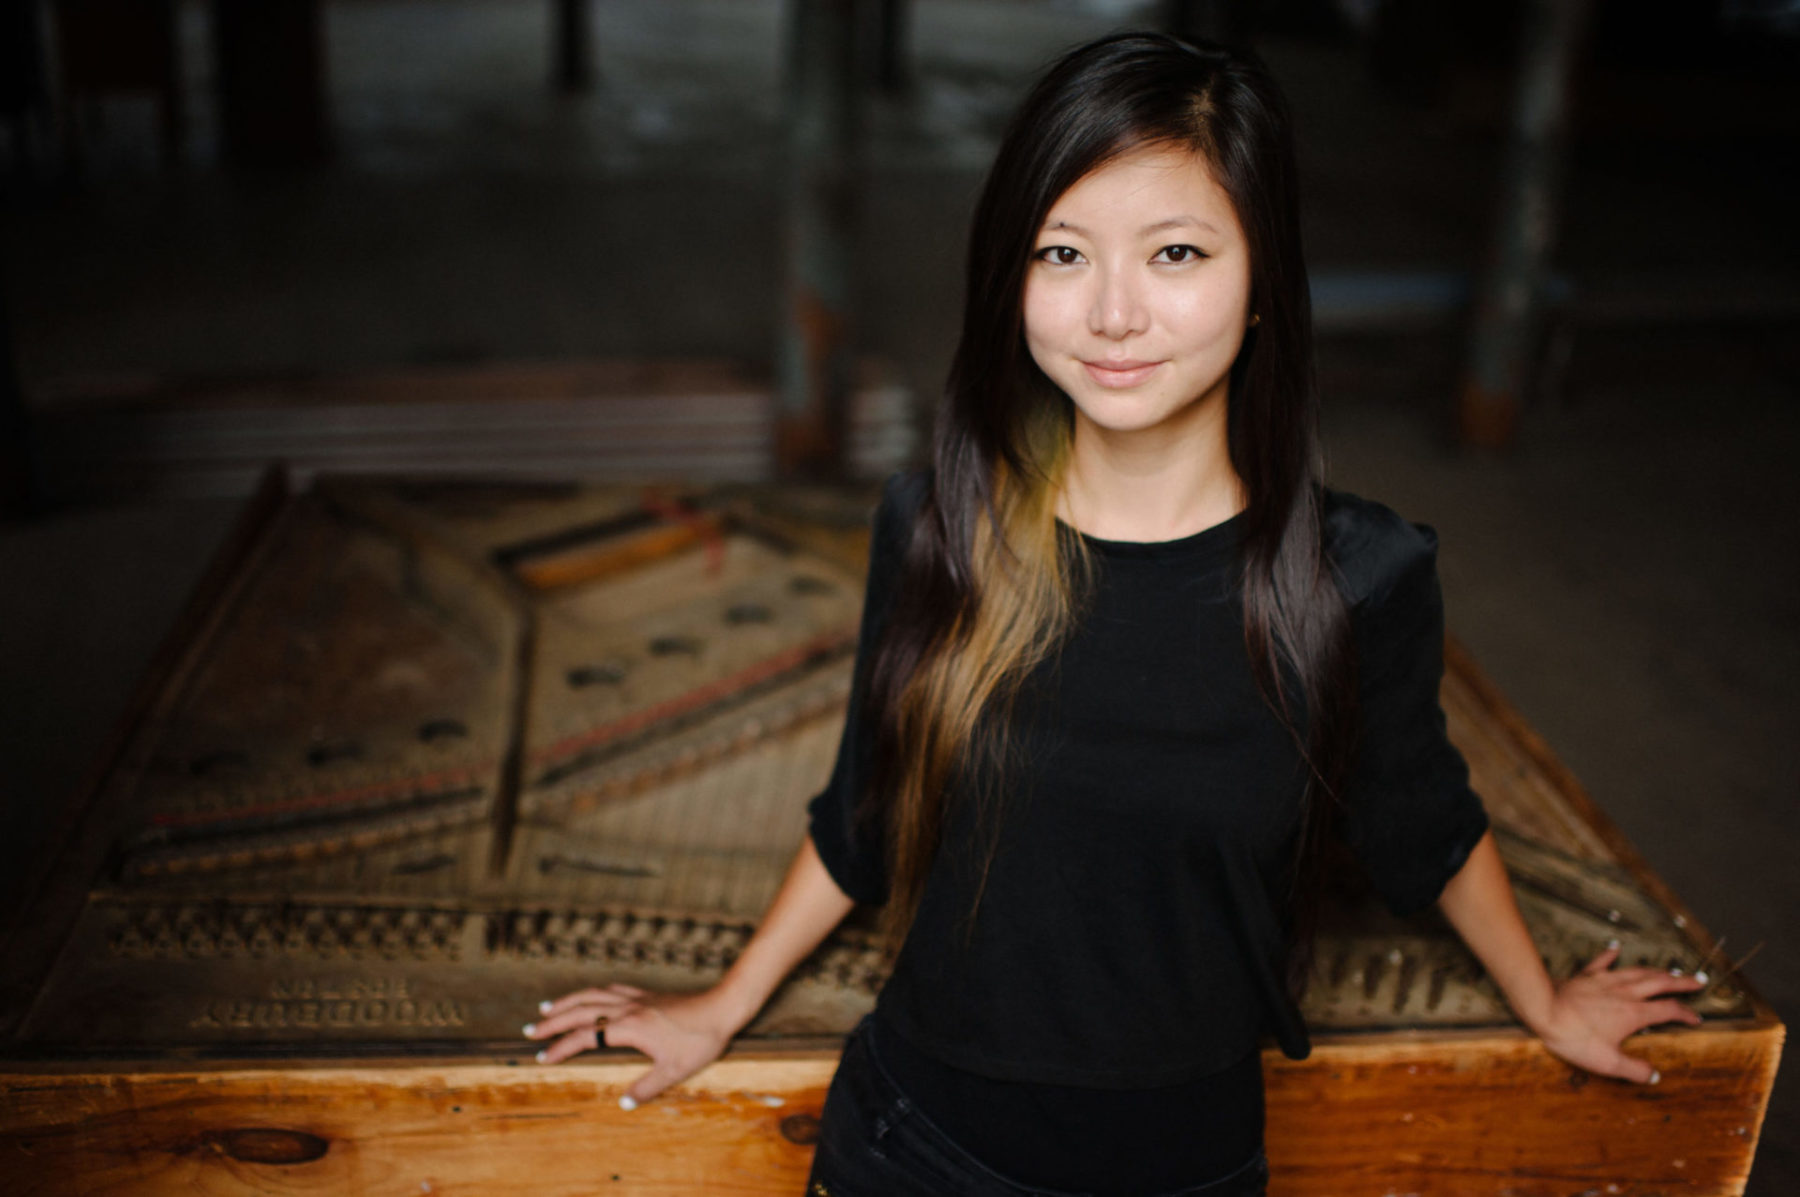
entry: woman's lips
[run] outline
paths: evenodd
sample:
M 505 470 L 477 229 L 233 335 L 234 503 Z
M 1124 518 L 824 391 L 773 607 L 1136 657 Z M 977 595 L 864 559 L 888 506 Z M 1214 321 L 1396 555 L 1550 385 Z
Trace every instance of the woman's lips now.
M 1084 361 L 1083 365 L 1096 383 L 1101 386 L 1114 389 L 1135 387 L 1148 379 L 1161 363 L 1153 361 Z

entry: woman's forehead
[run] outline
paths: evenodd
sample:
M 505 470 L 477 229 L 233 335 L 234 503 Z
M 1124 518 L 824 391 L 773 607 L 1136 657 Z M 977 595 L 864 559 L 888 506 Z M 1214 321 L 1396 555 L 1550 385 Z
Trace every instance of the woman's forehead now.
M 1204 155 L 1185 147 L 1159 143 L 1134 148 L 1113 158 L 1082 177 L 1052 203 L 1043 222 L 1043 230 L 1063 229 L 1085 235 L 1149 235 L 1184 226 L 1208 228 L 1221 235 L 1239 228 L 1231 198 L 1218 183 Z

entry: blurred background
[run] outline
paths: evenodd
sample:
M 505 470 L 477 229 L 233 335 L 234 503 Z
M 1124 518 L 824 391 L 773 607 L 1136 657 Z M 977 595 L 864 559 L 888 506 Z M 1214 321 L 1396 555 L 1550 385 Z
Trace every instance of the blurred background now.
M 1451 629 L 1734 958 L 1758 947 L 1749 975 L 1791 1025 L 1800 1018 L 1800 504 L 1793 495 L 1800 442 L 1800 195 L 1800 5 L 1790 0 L 1155 0 L 5 0 L 0 35 L 0 254 L 0 869 L 46 851 L 51 827 L 101 753 L 151 655 L 268 459 L 295 469 L 680 478 L 876 478 L 922 453 L 957 329 L 966 220 L 1002 123 L 1034 73 L 1064 48 L 1119 27 L 1153 27 L 1246 40 L 1269 62 L 1296 109 L 1332 482 L 1437 526 Z M 1800 1068 L 1778 1080 L 1749 1193 L 1800 1193 Z M 699 393 L 717 415 L 622 449 L 614 422 Z

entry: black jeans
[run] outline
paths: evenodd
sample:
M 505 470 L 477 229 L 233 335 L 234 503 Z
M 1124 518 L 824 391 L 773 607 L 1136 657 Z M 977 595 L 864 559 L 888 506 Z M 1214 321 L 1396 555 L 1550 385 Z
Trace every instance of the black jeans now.
M 807 1187 L 807 1197 L 1074 1197 L 1078 1195 L 1023 1185 L 994 1172 L 956 1145 L 907 1098 L 887 1075 L 870 1047 L 871 1020 L 865 1018 L 850 1035 L 825 1103 L 817 1149 Z M 1265 1197 L 1269 1171 L 1266 1156 L 1262 1152 L 1228 1177 L 1154 1197 Z

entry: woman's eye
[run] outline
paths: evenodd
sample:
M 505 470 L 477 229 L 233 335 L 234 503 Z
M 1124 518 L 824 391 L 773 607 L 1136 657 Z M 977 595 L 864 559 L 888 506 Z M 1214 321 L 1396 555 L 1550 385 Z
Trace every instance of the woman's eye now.
M 1177 264 L 1197 260 L 1206 256 L 1196 246 L 1182 244 L 1168 246 L 1159 251 L 1153 260 Z
M 1078 263 L 1082 260 L 1080 252 L 1068 246 L 1049 246 L 1037 251 L 1036 256 L 1039 260 L 1055 265 L 1073 265 Z

